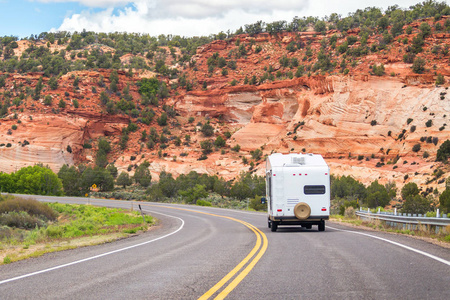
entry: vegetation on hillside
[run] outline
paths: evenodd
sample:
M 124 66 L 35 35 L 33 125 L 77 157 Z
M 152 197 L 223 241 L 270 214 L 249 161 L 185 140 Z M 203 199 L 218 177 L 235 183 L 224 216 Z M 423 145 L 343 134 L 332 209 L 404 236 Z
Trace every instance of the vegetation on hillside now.
M 204 118 L 194 126 L 194 116 L 184 121 L 168 101 L 183 93 L 195 90 L 207 90 L 210 76 L 217 79 L 233 75 L 230 85 L 255 85 L 298 77 L 352 72 L 365 62 L 369 67 L 369 73 L 375 76 L 385 76 L 385 65 L 381 62 L 372 63 L 365 58 L 371 54 L 386 57 L 393 51 L 418 74 L 430 72 L 430 64 L 448 58 L 449 46 L 438 41 L 430 46 L 433 35 L 450 32 L 450 8 L 445 2 L 425 1 L 406 9 L 394 5 L 383 11 L 375 7 L 362 9 L 343 17 L 334 13 L 322 19 L 311 17 L 295 18 L 291 21 L 259 22 L 245 25 L 234 32 L 220 33 L 206 37 L 184 37 L 169 35 L 154 37 L 144 34 L 123 33 L 67 32 L 42 33 L 22 39 L 10 36 L 0 37 L 0 116 L 16 120 L 6 134 L 11 135 L 22 127 L 20 118 L 25 110 L 57 113 L 80 109 L 96 109 L 108 115 L 124 116 L 130 121 L 113 144 L 111 136 L 85 140 L 81 151 L 93 152 L 94 163 L 88 166 L 63 166 L 58 173 L 59 182 L 46 171 L 36 167 L 10 174 L 0 174 L 2 191 L 41 194 L 60 194 L 84 196 L 95 183 L 100 192 L 111 192 L 117 186 L 124 188 L 134 185 L 148 190 L 148 197 L 155 199 L 182 197 L 192 204 L 206 194 L 215 194 L 240 200 L 264 195 L 259 179 L 250 174 L 242 175 L 233 182 L 225 182 L 219 178 L 206 180 L 198 175 L 183 175 L 175 179 L 170 173 L 163 172 L 159 183 L 152 184 L 148 161 L 129 164 L 127 171 L 119 174 L 113 163 L 113 156 L 126 150 L 133 137 L 136 148 L 153 151 L 160 159 L 171 155 L 164 150 L 170 146 L 191 148 L 191 135 L 173 135 L 173 130 L 181 131 L 182 126 L 191 126 L 194 132 L 201 132 L 199 160 L 205 160 L 213 152 L 237 154 L 252 172 L 262 158 L 262 152 L 259 148 L 251 152 L 252 162 L 244 155 L 239 155 L 240 145 L 231 148 L 227 143 L 231 132 L 221 132 L 217 124 L 221 122 L 220 116 Z M 350 194 L 343 188 L 335 193 L 336 199 L 358 202 L 370 207 L 385 206 L 393 198 L 386 186 L 373 182 L 370 186 L 359 189 L 355 186 L 357 194 Z M 226 44 L 226 51 L 213 52 L 208 58 L 196 55 L 198 47 L 216 41 Z M 436 159 L 447 163 L 450 151 L 446 140 L 439 148 Z M 401 142 L 408 133 L 416 130 L 417 124 L 400 132 L 397 138 Z M 250 57 L 257 63 L 247 70 L 240 65 Z M 153 72 L 150 78 L 135 77 L 135 72 Z M 256 35 L 263 32 L 270 42 L 257 42 Z M 94 77 L 80 76 L 82 70 L 97 71 Z M 429 136 L 422 140 L 437 146 L 438 138 Z M 412 147 L 413 152 L 419 154 L 424 147 L 419 142 Z M 443 75 L 436 74 L 436 84 L 444 84 Z M 192 176 L 194 180 L 182 183 L 183 176 Z M 71 154 L 76 145 L 68 145 L 65 150 Z M 282 33 L 289 37 L 289 43 L 282 43 Z M 23 148 L 30 144 L 28 140 L 18 142 Z M 432 127 L 434 123 L 430 119 L 423 126 Z M 11 147 L 11 143 L 1 143 L 0 147 Z M 371 126 L 378 126 L 377 120 L 371 120 Z M 130 161 L 136 160 L 136 154 L 132 154 Z M 349 178 L 347 181 L 344 186 L 353 184 Z M 439 178 L 437 170 L 432 180 Z M 385 165 L 381 158 L 378 166 Z M 430 154 L 424 150 L 423 157 Z M 15 77 L 14 74 L 29 74 Z M 424 191 L 427 195 L 435 191 Z

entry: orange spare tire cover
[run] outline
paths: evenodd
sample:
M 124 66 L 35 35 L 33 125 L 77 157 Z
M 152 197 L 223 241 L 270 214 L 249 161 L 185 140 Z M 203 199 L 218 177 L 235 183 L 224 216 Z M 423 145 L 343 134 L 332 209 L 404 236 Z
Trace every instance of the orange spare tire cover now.
M 294 213 L 298 220 L 304 220 L 306 219 L 310 216 L 311 212 L 311 208 L 310 207 L 307 203 L 302 202 L 298 202 L 300 203 L 297 203 L 294 209 Z

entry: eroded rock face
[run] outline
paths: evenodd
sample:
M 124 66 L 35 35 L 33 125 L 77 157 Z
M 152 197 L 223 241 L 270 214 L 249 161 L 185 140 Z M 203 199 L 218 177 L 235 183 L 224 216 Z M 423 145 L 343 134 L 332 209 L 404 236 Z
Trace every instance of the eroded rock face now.
M 39 163 L 47 165 L 56 172 L 65 164 L 71 165 L 83 162 L 88 163 L 96 156 L 93 150 L 83 150 L 83 144 L 101 137 L 108 136 L 116 139 L 120 138 L 121 128 L 126 126 L 129 121 L 129 117 L 115 116 L 114 117 L 92 112 L 79 112 L 71 111 L 67 113 L 55 115 L 49 114 L 33 114 L 31 118 L 27 115 L 20 118 L 20 126 L 15 130 L 5 130 L 18 123 L 16 119 L 8 120 L 2 120 L 1 125 L 0 138 L 4 144 L 0 149 L 0 172 L 13 172 L 21 168 Z
M 170 88 L 171 95 L 157 106 L 142 105 L 136 82 L 142 78 L 156 75 L 150 71 L 134 72 L 132 77 L 123 71 L 118 71 L 119 79 L 118 92 L 128 86 L 133 103 L 140 112 L 151 107 L 157 115 L 148 126 L 136 117 L 129 117 L 123 113 L 109 114 L 100 99 L 100 92 L 108 88 L 111 70 L 75 71 L 60 77 L 58 90 L 52 91 L 46 89 L 38 101 L 27 98 L 15 111 L 23 110 L 15 120 L 13 109 L 0 123 L 0 171 L 9 172 L 40 162 L 56 171 L 64 164 L 94 163 L 97 138 L 106 137 L 113 147 L 108 159 L 124 172 L 148 159 L 153 178 L 157 179 L 161 170 L 169 171 L 175 176 L 193 171 L 218 175 L 228 179 L 234 178 L 242 171 L 254 171 L 260 175 L 264 174 L 264 161 L 255 162 L 253 169 L 243 163 L 243 157 L 250 158 L 250 151 L 260 148 L 266 154 L 273 152 L 312 152 L 324 155 L 335 175 L 351 175 L 367 184 L 376 179 L 383 183 L 393 180 L 400 186 L 405 183 L 404 176 L 409 174 L 409 180 L 424 184 L 431 175 L 430 168 L 436 168 L 434 158 L 441 143 L 450 138 L 450 95 L 446 95 L 449 79 L 448 56 L 442 57 L 430 55 L 433 44 L 448 43 L 449 34 L 437 33 L 427 39 L 423 55 L 427 57 L 427 70 L 434 69 L 445 77 L 446 85 L 437 86 L 434 71 L 423 74 L 413 74 L 410 64 L 404 63 L 402 58 L 407 46 L 395 40 L 388 51 L 380 51 L 358 58 L 358 63 L 352 68 L 347 60 L 350 71 L 346 76 L 337 68 L 328 75 L 305 74 L 298 78 L 285 76 L 251 85 L 245 83 L 245 79 L 260 78 L 270 67 L 272 74 L 296 69 L 283 67 L 279 61 L 282 56 L 303 61 L 304 49 L 294 53 L 286 51 L 287 45 L 293 41 L 311 46 L 312 52 L 310 67 L 316 61 L 321 39 L 337 34 L 339 46 L 346 38 L 336 31 L 330 31 L 324 36 L 315 32 L 297 33 L 289 32 L 272 35 L 265 33 L 254 36 L 240 35 L 225 41 L 217 41 L 200 47 L 194 57 L 195 67 L 185 66 L 183 71 L 191 81 L 196 83 L 191 92 L 181 87 L 175 88 L 178 79 L 164 79 Z M 148 133 L 153 126 L 160 135 L 163 129 L 155 120 L 162 112 L 162 104 L 173 105 L 178 115 L 167 124 L 171 132 L 167 148 L 148 149 L 141 137 L 143 129 Z M 205 160 L 198 160 L 202 153 L 200 143 L 206 139 L 214 139 L 228 131 L 233 135 L 227 141 L 227 148 L 215 151 Z M 6 74 L 6 86 L 2 91 L 13 90 L 14 83 L 34 88 L 43 73 L 36 72 L 27 74 Z M 208 72 L 207 59 L 217 52 L 222 57 L 235 60 L 237 67 L 224 76 L 219 68 Z M 127 147 L 123 150 L 118 146 L 122 130 L 131 122 L 138 124 L 138 131 L 130 132 Z M 195 124 L 210 121 L 215 130 L 214 136 L 206 137 L 200 132 L 201 126 Z M 237 39 L 246 45 L 247 55 L 228 58 L 229 51 L 237 51 Z M 372 75 L 371 66 L 375 64 L 384 64 L 386 74 L 380 77 Z M 50 106 L 43 105 L 43 97 L 50 94 L 54 103 Z M 108 93 L 114 102 L 120 101 L 122 94 Z M 61 99 L 67 102 L 66 108 L 60 110 L 57 103 Z M 412 146 L 418 143 L 422 146 L 419 153 L 412 152 Z M 80 77 L 79 87 L 75 89 L 72 82 L 75 77 Z M 182 139 L 182 145 L 175 146 L 173 140 L 176 136 Z M 398 38 L 411 40 L 415 36 L 403 34 Z M 370 36 L 368 44 L 378 42 L 377 36 Z M 431 136 L 437 144 L 420 141 Z M 133 56 L 128 54 L 120 58 L 127 63 Z M 238 153 L 229 149 L 237 145 L 242 149 Z M 83 148 L 84 143 L 92 143 L 93 149 Z M 423 151 L 430 153 L 430 158 L 422 159 Z M 11 130 L 18 120 L 22 121 L 16 130 Z M 73 107 L 75 98 L 80 103 L 80 108 Z M 347 33 L 355 36 L 359 31 L 355 29 Z M 190 135 L 191 141 L 184 143 L 185 135 Z M 104 87 L 97 84 L 102 77 Z M 17 51 L 23 51 L 26 47 L 22 45 Z M 191 117 L 195 120 L 191 124 L 187 120 Z M 431 120 L 432 126 L 425 125 Z

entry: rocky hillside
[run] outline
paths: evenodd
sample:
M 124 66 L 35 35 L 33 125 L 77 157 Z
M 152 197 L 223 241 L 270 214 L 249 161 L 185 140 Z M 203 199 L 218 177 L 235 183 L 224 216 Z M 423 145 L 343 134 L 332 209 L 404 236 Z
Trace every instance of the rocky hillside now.
M 16 41 L 3 39 L 0 81 L 1 102 L 0 141 L 0 171 L 9 172 L 40 162 L 57 171 L 64 164 L 96 164 L 98 138 L 105 137 L 113 149 L 107 155 L 108 162 L 132 174 L 136 166 L 147 160 L 154 179 L 163 169 L 177 175 L 194 170 L 201 173 L 217 174 L 228 179 L 248 170 L 264 175 L 264 156 L 273 152 L 309 152 L 323 154 L 335 175 L 351 175 L 367 184 L 377 178 L 382 184 L 393 180 L 399 187 L 412 180 L 424 188 L 435 188 L 442 191 L 450 170 L 448 165 L 435 161 L 437 151 L 444 141 L 450 138 L 450 95 L 448 91 L 450 76 L 449 52 L 450 36 L 450 17 L 438 17 L 412 21 L 394 30 L 395 23 L 380 27 L 323 30 L 264 32 L 236 34 L 206 43 L 198 42 L 194 52 L 181 42 L 163 45 L 145 41 L 141 50 L 130 49 L 127 53 L 109 42 L 113 38 L 96 35 L 90 43 L 84 41 L 93 35 L 74 35 L 63 38 L 45 35 L 41 38 Z M 145 81 L 155 76 L 156 81 Z

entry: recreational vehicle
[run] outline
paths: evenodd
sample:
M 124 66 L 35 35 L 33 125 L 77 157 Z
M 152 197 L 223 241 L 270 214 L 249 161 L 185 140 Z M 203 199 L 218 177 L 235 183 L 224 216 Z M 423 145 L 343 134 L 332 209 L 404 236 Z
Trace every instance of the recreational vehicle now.
M 266 164 L 266 200 L 268 204 L 268 226 L 272 231 L 276 231 L 278 226 L 289 225 L 300 225 L 310 230 L 313 225 L 318 225 L 318 231 L 325 231 L 325 220 L 329 220 L 330 208 L 330 173 L 329 168 L 321 155 L 313 154 L 287 154 L 275 153 L 267 157 Z

